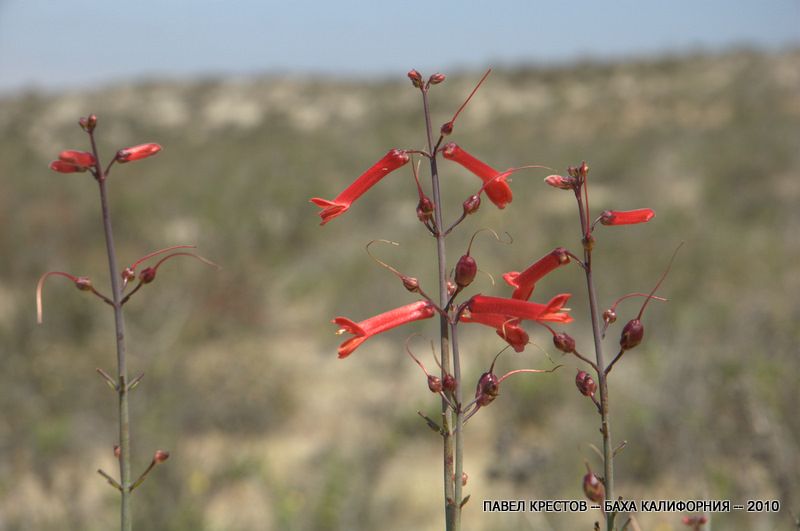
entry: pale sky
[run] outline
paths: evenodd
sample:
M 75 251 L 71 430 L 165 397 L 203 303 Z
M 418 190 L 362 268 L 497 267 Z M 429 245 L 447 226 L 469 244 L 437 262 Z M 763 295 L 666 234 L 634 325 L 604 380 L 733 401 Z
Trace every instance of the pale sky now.
M 530 0 L 415 0 L 388 2 L 361 0 L 317 1 L 227 0 L 139 0 L 131 3 L 112 0 L 0 0 L 0 92 L 7 94 L 28 87 L 51 90 L 111 84 L 147 77 L 183 78 L 214 75 L 247 75 L 279 72 L 371 76 L 402 75 L 411 67 L 427 72 L 494 66 L 563 62 L 588 57 L 600 59 L 720 50 L 736 46 L 770 50 L 800 46 L 800 0 L 578 0 L 545 2 Z

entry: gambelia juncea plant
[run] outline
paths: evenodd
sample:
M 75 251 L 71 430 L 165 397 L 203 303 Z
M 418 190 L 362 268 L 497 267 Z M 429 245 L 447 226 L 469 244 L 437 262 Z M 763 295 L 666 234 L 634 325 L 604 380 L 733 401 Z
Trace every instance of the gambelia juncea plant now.
M 412 70 L 407 74 L 413 86 L 420 91 L 426 128 L 426 149 L 391 149 L 334 199 L 311 198 L 311 202 L 322 208 L 320 213 L 323 225 L 348 211 L 356 200 L 385 177 L 409 163 L 419 198 L 415 214 L 435 244 L 438 293 L 430 297 L 417 278 L 405 274 L 379 260 L 375 260 L 398 277 L 405 289 L 417 298 L 412 302 L 359 322 L 338 316 L 332 321 L 340 327 L 338 333 L 353 334 L 338 349 L 339 358 L 347 358 L 368 339 L 385 331 L 416 321 L 439 317 L 439 354 L 436 362 L 440 369 L 439 375 L 431 375 L 406 344 L 406 351 L 424 372 L 428 389 L 441 398 L 441 417 L 438 421 L 419 413 L 430 427 L 442 437 L 445 527 L 449 531 L 461 529 L 462 510 L 469 498 L 462 493 L 468 477 L 464 470 L 464 427 L 469 418 L 490 405 L 498 396 L 500 384 L 507 378 L 518 373 L 550 372 L 556 369 L 517 369 L 498 377 L 494 371 L 499 354 L 478 380 L 474 396 L 470 398 L 464 388 L 459 340 L 459 324 L 473 323 L 490 327 L 516 351 L 523 351 L 530 339 L 522 325 L 523 321 L 567 323 L 572 320 L 565 305 L 570 295 L 561 293 L 546 303 L 528 302 L 534 283 L 552 268 L 548 265 L 536 271 L 519 274 L 520 293 L 525 292 L 525 297 L 504 298 L 477 293 L 465 299 L 462 292 L 471 286 L 478 271 L 477 263 L 471 253 L 475 233 L 466 252 L 452 265 L 447 260 L 447 238 L 467 218 L 479 210 L 484 194 L 499 210 L 507 207 L 514 199 L 508 178 L 517 171 L 528 168 L 544 168 L 533 164 L 498 171 L 453 142 L 443 142 L 453 132 L 457 118 L 490 72 L 486 73 L 450 119 L 440 128 L 438 137 L 434 135 L 428 97 L 430 89 L 446 80 L 443 74 L 433 74 L 426 82 L 418 71 Z M 440 155 L 446 161 L 454 162 L 479 178 L 481 182 L 463 202 L 458 216 L 446 224 L 439 178 Z M 420 182 L 416 166 L 411 160 L 415 156 L 428 160 L 430 171 L 430 196 Z M 558 253 L 559 264 L 564 258 Z
M 603 445 L 601 456 L 603 467 L 603 477 L 598 477 L 587 463 L 587 473 L 583 479 L 584 493 L 589 500 L 599 505 L 604 515 L 607 531 L 618 529 L 616 521 L 618 511 L 613 502 L 619 499 L 615 493 L 614 474 L 614 457 L 625 446 L 626 440 L 614 447 L 611 431 L 611 415 L 608 380 L 610 372 L 623 355 L 640 344 L 644 336 L 643 314 L 651 300 L 666 300 L 654 295 L 668 273 L 679 246 L 673 254 L 668 266 L 650 293 L 630 293 L 619 298 L 600 315 L 593 263 L 593 254 L 596 244 L 595 229 L 598 224 L 605 226 L 616 226 L 646 223 L 656 215 L 652 209 L 645 208 L 628 211 L 606 210 L 593 220 L 590 213 L 588 185 L 589 167 L 585 161 L 580 166 L 568 167 L 567 176 L 550 175 L 544 181 L 552 187 L 573 192 L 577 203 L 582 247 L 581 258 L 564 249 L 565 254 L 581 267 L 585 274 L 595 355 L 593 361 L 579 352 L 573 338 L 565 332 L 556 332 L 548 326 L 553 336 L 554 347 L 563 353 L 572 354 L 591 367 L 595 377 L 581 369 L 576 373 L 575 384 L 580 394 L 591 399 L 601 419 L 600 428 Z M 637 316 L 627 322 L 620 334 L 618 354 L 609 362 L 604 356 L 603 341 L 608 327 L 617 320 L 616 308 L 619 303 L 634 296 L 644 298 Z M 596 396 L 599 389 L 599 401 Z M 601 329 L 601 318 L 604 324 Z
M 155 282 L 160 266 L 175 257 L 191 257 L 216 268 L 216 264 L 186 249 L 193 249 L 193 245 L 177 245 L 146 254 L 121 271 L 118 267 L 107 189 L 109 173 L 115 164 L 123 164 L 151 157 L 161 151 L 161 145 L 150 143 L 120 149 L 106 166 L 102 166 L 95 138 L 97 118 L 94 114 L 79 120 L 79 124 L 89 137 L 91 151 L 66 150 L 60 153 L 59 158 L 50 164 L 51 169 L 62 174 L 89 173 L 98 184 L 100 197 L 101 217 L 109 266 L 111 297 L 100 292 L 89 278 L 60 271 L 51 271 L 41 276 L 36 290 L 37 322 L 42 323 L 42 291 L 46 280 L 53 275 L 70 279 L 78 289 L 90 293 L 113 309 L 114 314 L 117 367 L 116 375 L 112 376 L 101 368 L 96 369 L 98 373 L 118 396 L 118 444 L 114 445 L 113 452 L 119 463 L 119 480 L 103 470 L 97 470 L 121 495 L 120 516 L 121 530 L 128 531 L 132 529 L 131 497 L 133 490 L 140 486 L 152 469 L 168 459 L 169 453 L 162 450 L 155 451 L 149 465 L 134 480 L 131 464 L 131 435 L 129 408 L 129 394 L 141 383 L 144 373 L 129 379 L 123 307 L 142 287 Z M 158 526 L 151 523 L 150 529 Z

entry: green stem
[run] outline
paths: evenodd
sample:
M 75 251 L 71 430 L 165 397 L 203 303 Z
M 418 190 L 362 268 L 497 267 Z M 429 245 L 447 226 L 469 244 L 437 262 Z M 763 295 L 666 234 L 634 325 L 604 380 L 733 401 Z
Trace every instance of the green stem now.
M 106 175 L 102 169 L 97 151 L 94 135 L 90 134 L 93 152 L 97 161 L 96 168 L 96 176 L 99 186 L 103 225 L 109 266 L 115 324 L 116 343 L 118 370 L 118 390 L 119 400 L 118 404 L 120 463 L 121 507 L 121 531 L 132 531 L 131 496 L 131 462 L 127 371 L 124 326 L 124 319 L 122 309 L 122 294 L 116 256 L 106 184 Z

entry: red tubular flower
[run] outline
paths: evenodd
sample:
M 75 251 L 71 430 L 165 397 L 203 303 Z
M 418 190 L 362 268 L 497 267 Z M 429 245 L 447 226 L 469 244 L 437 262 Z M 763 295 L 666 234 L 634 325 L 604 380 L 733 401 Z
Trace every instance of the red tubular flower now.
M 381 159 L 367 170 L 332 201 L 320 198 L 312 198 L 310 201 L 323 209 L 319 214 L 322 219 L 321 225 L 342 214 L 348 210 L 352 203 L 383 178 L 391 172 L 406 164 L 411 159 L 405 150 L 392 149 Z
M 559 294 L 554 297 L 546 304 L 533 303 L 516 299 L 510 299 L 478 295 L 472 297 L 467 305 L 471 315 L 470 319 L 475 320 L 475 315 L 488 314 L 497 314 L 508 316 L 507 319 L 514 318 L 525 320 L 544 321 L 568 323 L 573 320 L 569 314 L 561 310 L 570 297 L 570 294 Z
M 649 208 L 645 208 L 628 211 L 621 211 L 607 210 L 602 213 L 598 221 L 604 225 L 620 225 L 644 223 L 647 222 L 655 216 L 655 212 Z
M 56 160 L 51 162 L 49 166 L 51 170 L 61 173 L 66 173 L 85 172 L 87 168 L 79 166 L 60 160 Z
M 490 200 L 499 208 L 503 208 L 512 201 L 513 197 L 510 187 L 505 179 L 515 170 L 509 170 L 502 172 L 496 170 L 487 164 L 477 159 L 456 144 L 451 142 L 445 145 L 442 153 L 445 158 L 453 161 L 459 164 L 480 178 L 485 184 L 485 191 Z
M 117 162 L 125 163 L 146 158 L 156 154 L 161 151 L 162 147 L 158 144 L 154 143 L 148 143 L 122 149 L 117 152 L 116 158 Z
M 497 334 L 503 339 L 517 352 L 522 352 L 529 342 L 529 334 L 518 324 L 518 320 L 502 314 L 483 313 L 471 313 L 462 316 L 461 321 L 469 323 L 476 323 L 495 328 Z
M 73 150 L 64 150 L 59 155 L 59 161 L 70 164 L 84 170 L 95 165 L 96 161 L 94 155 L 88 152 Z
M 362 343 L 373 336 L 402 325 L 415 321 L 429 318 L 433 316 L 435 312 L 433 305 L 427 301 L 419 301 L 400 307 L 356 323 L 344 317 L 336 317 L 332 322 L 342 327 L 336 334 L 348 332 L 355 336 L 344 341 L 338 349 L 338 358 L 344 358 L 348 356 Z
M 507 284 L 515 289 L 512 295 L 513 299 L 525 300 L 529 299 L 535 287 L 535 283 L 559 266 L 569 263 L 570 258 L 566 250 L 562 247 L 558 247 L 542 258 L 520 273 L 514 271 L 503 274 L 503 278 Z

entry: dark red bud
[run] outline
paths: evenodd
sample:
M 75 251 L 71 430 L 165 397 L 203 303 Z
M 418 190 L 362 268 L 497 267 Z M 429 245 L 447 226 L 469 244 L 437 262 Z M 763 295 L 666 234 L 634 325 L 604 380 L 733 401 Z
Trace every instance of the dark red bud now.
M 447 77 L 443 74 L 439 73 L 434 73 L 436 74 L 431 75 L 429 79 L 429 84 L 434 85 L 442 83 L 446 78 Z
M 143 284 L 147 284 L 151 282 L 155 279 L 156 273 L 156 269 L 152 267 L 147 267 L 140 272 L 139 279 Z
M 453 375 L 449 374 L 446 374 L 443 380 L 442 384 L 444 389 L 451 392 L 454 392 L 456 388 L 456 381 Z
M 574 352 L 575 348 L 575 341 L 572 337 L 562 331 L 561 333 L 554 334 L 553 339 L 554 346 L 560 351 L 566 353 L 570 353 Z
M 154 463 L 159 464 L 165 462 L 170 456 L 169 452 L 160 450 L 157 450 L 154 455 L 153 460 Z
M 629 350 L 640 344 L 643 338 L 644 333 L 644 329 L 643 325 L 639 319 L 632 319 L 627 323 L 623 329 L 620 340 L 620 347 L 624 350 Z
M 132 268 L 128 267 L 127 267 L 122 271 L 121 276 L 123 280 L 123 281 L 128 282 L 134 279 L 135 277 L 135 272 Z
M 473 195 L 463 202 L 463 210 L 465 215 L 469 215 L 475 212 L 479 209 L 481 202 L 480 195 Z
M 412 68 L 407 74 L 412 83 L 415 88 L 421 88 L 423 83 L 422 76 L 419 72 Z
M 442 136 L 447 136 L 451 134 L 453 130 L 454 126 L 454 125 L 453 121 L 449 121 L 442 125 L 440 129 L 440 132 Z
M 431 199 L 426 196 L 422 196 L 419 201 L 416 211 L 418 218 L 421 222 L 425 223 L 433 219 L 434 209 L 434 204 Z
M 427 378 L 429 390 L 434 393 L 438 393 L 443 390 L 443 385 L 440 377 L 432 375 L 428 375 Z
M 477 262 L 469 255 L 463 255 L 456 264 L 455 271 L 455 283 L 461 288 L 466 287 L 472 283 L 477 273 Z
M 488 405 L 499 395 L 499 386 L 498 377 L 491 372 L 485 372 L 480 378 L 477 385 L 475 397 L 477 405 L 481 407 Z
M 575 382 L 577 387 L 581 394 L 585 396 L 590 397 L 594 396 L 596 389 L 596 385 L 593 379 L 589 374 L 584 371 L 577 371 Z
M 603 503 L 605 496 L 605 489 L 603 484 L 592 472 L 588 472 L 583 478 L 583 489 L 586 496 L 589 500 L 595 503 Z
M 604 322 L 606 325 L 614 323 L 617 319 L 617 315 L 614 309 L 608 309 L 603 312 L 603 318 Z

